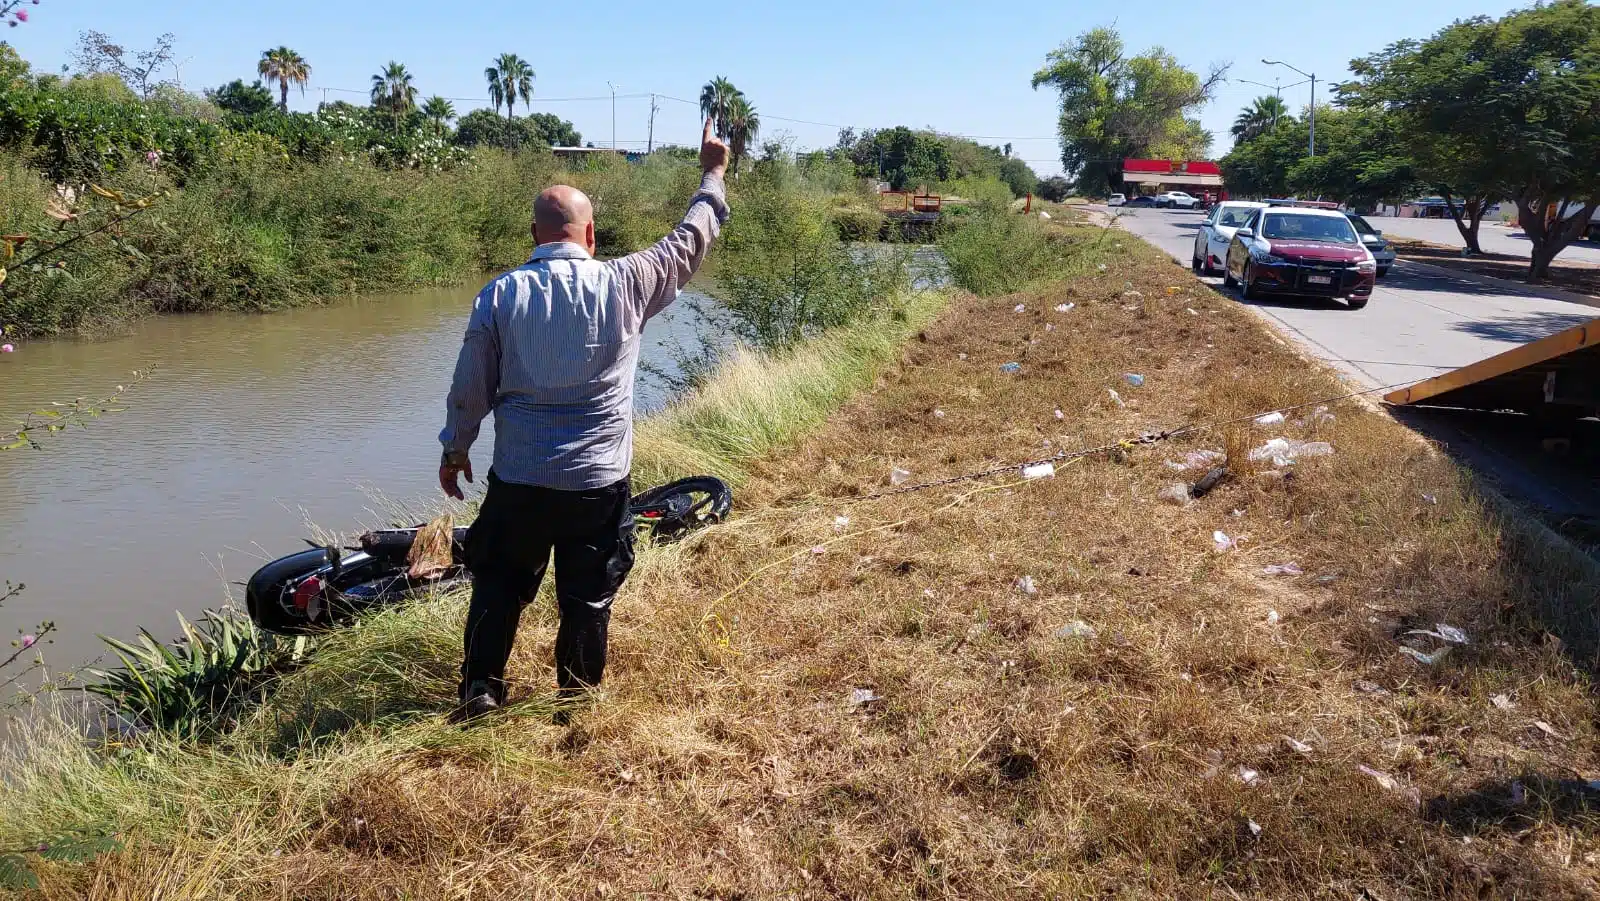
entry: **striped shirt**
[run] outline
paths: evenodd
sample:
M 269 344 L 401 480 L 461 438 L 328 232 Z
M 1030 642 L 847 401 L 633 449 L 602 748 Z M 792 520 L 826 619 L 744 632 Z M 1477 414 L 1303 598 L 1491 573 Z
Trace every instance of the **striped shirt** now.
M 526 264 L 495 279 L 478 294 L 471 313 L 447 401 L 446 424 L 439 437 L 447 456 L 465 455 L 477 437 L 484 417 L 493 411 L 495 418 L 494 474 L 503 481 L 562 490 L 582 490 L 607 486 L 627 476 L 631 467 L 634 385 L 644 323 L 667 308 L 701 265 L 728 214 L 723 179 L 707 173 L 682 222 L 662 240 L 646 250 L 610 261 L 597 261 L 580 245 L 569 243 L 540 245 Z

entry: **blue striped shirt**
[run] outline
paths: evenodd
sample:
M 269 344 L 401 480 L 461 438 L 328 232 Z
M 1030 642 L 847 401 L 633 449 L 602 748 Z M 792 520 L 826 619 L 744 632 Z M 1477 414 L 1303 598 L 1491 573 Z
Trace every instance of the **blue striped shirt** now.
M 471 313 L 447 401 L 446 424 L 439 437 L 447 455 L 464 457 L 477 437 L 484 416 L 495 413 L 494 474 L 503 481 L 562 490 L 583 490 L 611 485 L 628 475 L 631 465 L 634 385 L 644 323 L 667 308 L 701 265 L 728 214 L 723 179 L 707 173 L 681 224 L 651 248 L 616 260 L 597 262 L 581 245 L 566 243 L 540 245 L 526 264 L 495 279 L 478 294 Z

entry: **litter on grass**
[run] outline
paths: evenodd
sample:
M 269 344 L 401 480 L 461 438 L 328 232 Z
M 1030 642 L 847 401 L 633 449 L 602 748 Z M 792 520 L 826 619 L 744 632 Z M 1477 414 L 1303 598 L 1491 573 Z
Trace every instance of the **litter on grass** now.
M 850 705 L 858 707 L 867 704 L 881 700 L 881 697 L 874 691 L 870 689 L 861 688 L 857 688 L 852 690 L 849 700 Z
M 965 353 L 958 353 L 958 360 L 965 361 L 969 356 Z
M 1107 271 L 1107 265 L 1102 263 L 1098 265 L 1097 269 L 1101 272 Z
M 1038 590 L 1035 581 L 1031 575 L 1026 575 L 1017 579 L 1014 586 L 1023 593 L 1029 595 L 1037 594 Z
M 1177 482 L 1170 485 L 1158 492 L 1158 499 L 1181 506 L 1188 506 L 1192 501 L 1189 484 L 1181 482 Z
M 1014 309 L 1014 313 L 1025 313 L 1026 308 L 1024 304 L 1017 304 Z
M 1376 695 L 1388 695 L 1389 691 L 1376 683 L 1366 680 L 1358 680 L 1353 683 L 1353 687 L 1357 690 L 1364 693 Z
M 849 516 L 840 515 L 835 518 L 833 525 L 837 529 L 842 529 L 848 526 L 850 522 Z
M 1125 373 L 1123 377 L 1126 382 L 1131 386 L 1136 387 L 1142 387 L 1146 381 L 1143 375 L 1135 373 Z
M 1497 694 L 1490 699 L 1491 705 L 1497 709 L 1508 712 L 1515 709 L 1516 705 L 1506 694 Z
M 1111 399 L 1120 407 L 1125 407 L 1125 404 L 1119 393 L 1114 389 L 1108 389 Z
M 1399 649 L 1401 653 L 1423 664 L 1430 665 L 1436 665 L 1447 656 L 1450 649 L 1448 645 L 1440 648 L 1431 653 L 1424 653 L 1414 648 L 1402 645 Z
M 1468 637 L 1464 631 L 1456 627 L 1442 623 L 1436 623 L 1436 630 L 1413 630 L 1406 633 L 1408 635 L 1423 635 L 1433 637 L 1452 644 L 1459 644 L 1464 645 L 1469 643 Z
M 824 545 L 817 545 L 810 548 L 811 554 L 820 556 L 824 554 L 828 551 Z
M 910 471 L 898 467 L 894 467 L 890 473 L 890 484 L 896 486 L 901 485 L 911 478 L 912 474 Z
M 1274 412 L 1255 418 L 1256 425 L 1268 426 L 1280 424 L 1284 422 L 1286 417 L 1282 412 Z
M 933 417 L 937 419 L 943 419 L 946 415 L 943 411 L 939 409 L 935 409 L 932 413 Z
M 1075 308 L 1075 303 L 1070 302 L 1059 304 L 1054 308 L 1055 312 L 1061 313 L 1065 313 Z
M 1090 625 L 1080 620 L 1075 620 L 1057 629 L 1053 634 L 1055 638 L 1064 639 L 1080 639 L 1091 640 L 1097 637 L 1097 631 Z
M 1054 323 L 1045 323 L 1045 330 L 1048 334 L 1048 332 L 1053 332 L 1054 328 Z
M 1229 536 L 1220 530 L 1215 530 L 1212 537 L 1214 544 L 1214 548 L 1217 553 L 1221 553 L 1237 548 L 1238 544 L 1238 539 Z
M 1185 308 L 1190 315 L 1197 316 L 1199 315 L 1198 311 L 1192 308 Z
M 1065 416 L 1064 412 L 1060 408 L 1054 409 L 1054 417 L 1058 420 L 1064 420 Z
M 1208 468 L 1225 460 L 1227 456 L 1222 452 L 1211 450 L 1198 450 L 1187 453 L 1182 461 L 1169 462 L 1168 466 L 1177 470 L 1198 469 Z
M 1267 622 L 1269 625 L 1276 626 L 1281 623 L 1281 614 L 1275 610 L 1269 610 L 1267 617 Z
M 1433 505 L 1438 505 L 1438 500 L 1436 496 L 1432 494 L 1425 493 L 1421 495 L 1423 500 L 1427 503 Z
M 1379 771 L 1362 764 L 1358 764 L 1357 769 L 1375 780 L 1380 787 L 1387 791 L 1394 792 L 1403 792 L 1402 786 L 1399 781 L 1389 774 Z
M 1271 576 L 1296 576 L 1303 575 L 1303 569 L 1296 563 L 1290 562 L 1282 564 L 1270 565 L 1263 568 L 1263 574 Z
M 1253 461 L 1271 461 L 1274 466 L 1279 467 L 1289 466 L 1304 458 L 1325 456 L 1334 453 L 1332 445 L 1326 442 L 1302 442 L 1295 439 L 1279 437 L 1272 439 L 1249 453 L 1249 459 Z
M 1531 725 L 1540 731 L 1558 740 L 1564 740 L 1564 737 L 1551 726 L 1548 722 L 1542 721 L 1534 721 Z
M 1007 362 L 1000 366 L 1000 371 L 1010 374 L 1014 374 L 1020 372 L 1021 367 L 1019 363 L 1015 362 Z
M 1297 753 L 1304 755 L 1309 755 L 1313 750 L 1312 746 L 1306 743 L 1286 735 L 1283 738 L 1284 742 L 1289 748 Z
M 1247 819 L 1247 826 L 1252 836 L 1259 837 L 1263 831 L 1263 827 L 1261 826 L 1252 819 Z
M 1055 476 L 1055 469 L 1053 463 L 1049 462 L 1044 462 L 1035 464 L 1023 466 L 1021 471 L 1023 479 L 1030 480 L 1051 477 Z
M 1251 785 L 1260 780 L 1260 774 L 1257 770 L 1241 765 L 1237 770 L 1235 778 L 1240 782 L 1246 785 Z

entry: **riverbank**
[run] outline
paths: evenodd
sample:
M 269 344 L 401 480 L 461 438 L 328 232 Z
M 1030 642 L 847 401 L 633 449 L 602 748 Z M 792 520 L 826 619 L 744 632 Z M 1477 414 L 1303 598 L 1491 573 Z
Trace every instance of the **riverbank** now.
M 0 846 L 19 847 L 73 830 L 119 832 L 124 847 L 83 864 L 41 863 L 42 897 L 183 894 L 199 897 L 600 897 L 1153 896 L 1582 897 L 1600 876 L 1586 781 L 1600 777 L 1590 685 L 1538 623 L 1553 613 L 1589 617 L 1596 576 L 1496 513 L 1461 470 L 1396 423 L 1353 400 L 1293 410 L 1282 425 L 1253 426 L 1251 413 L 1346 393 L 1338 381 L 1140 242 L 1063 233 L 1079 249 L 1062 282 L 1007 296 L 911 307 L 807 347 L 778 369 L 748 363 L 640 434 L 640 478 L 711 467 L 741 477 L 735 519 L 678 545 L 650 549 L 617 604 L 612 664 L 601 700 L 566 729 L 550 724 L 547 689 L 553 622 L 546 604 L 527 617 L 513 665 L 514 709 L 476 729 L 447 726 L 464 600 L 455 596 L 376 616 L 332 638 L 234 733 L 205 746 L 161 738 L 104 755 L 47 733 L 0 769 Z M 1054 476 L 1025 482 L 1017 472 L 873 499 L 898 467 L 918 484 L 1196 422 L 1243 419 L 1230 428 L 1058 462 Z M 1198 501 L 1170 503 L 1161 492 L 1203 473 L 1168 466 L 1204 451 L 1226 453 L 1235 476 Z M 1281 466 L 1248 452 L 1275 438 L 1327 442 L 1334 452 Z

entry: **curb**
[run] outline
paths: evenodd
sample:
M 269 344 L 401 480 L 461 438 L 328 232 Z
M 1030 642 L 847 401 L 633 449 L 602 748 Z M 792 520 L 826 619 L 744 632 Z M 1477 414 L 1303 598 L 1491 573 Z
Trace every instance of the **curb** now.
M 1503 290 L 1508 293 L 1523 293 L 1549 299 L 1600 308 L 1600 298 L 1593 297 L 1562 289 L 1528 284 L 1408 259 L 1402 256 L 1396 262 L 1407 267 Z

